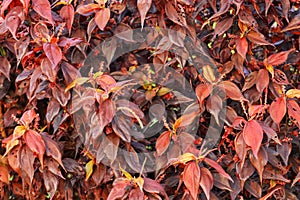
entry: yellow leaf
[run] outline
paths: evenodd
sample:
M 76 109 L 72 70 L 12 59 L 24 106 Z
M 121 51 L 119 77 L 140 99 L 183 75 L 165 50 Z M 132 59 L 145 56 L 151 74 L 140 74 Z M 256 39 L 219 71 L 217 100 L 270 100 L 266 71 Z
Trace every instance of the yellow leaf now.
M 139 178 L 134 178 L 134 182 L 138 185 L 141 191 L 143 191 L 144 179 L 141 177 L 137 177 Z
M 294 97 L 299 98 L 300 98 L 300 90 L 298 89 L 291 89 L 286 92 L 286 96 L 289 98 L 296 98 Z
M 88 81 L 90 79 L 86 77 L 81 77 L 76 79 L 66 87 L 65 92 L 69 91 L 71 89 L 77 85 L 81 85 Z
M 129 180 L 133 179 L 133 178 L 130 173 L 129 173 L 119 165 L 119 167 L 124 176 Z
M 86 182 L 92 174 L 93 172 L 94 160 L 90 160 L 86 165 L 85 167 L 86 173 L 86 180 L 85 178 Z
M 266 68 L 270 73 L 272 77 L 273 80 L 274 77 L 274 69 L 272 65 L 271 64 L 267 64 L 266 67 Z
M 172 164 L 178 164 L 180 163 L 185 164 L 190 161 L 196 160 L 197 159 L 195 155 L 191 153 L 186 153 L 178 157 L 177 161 L 174 161 L 176 162 Z
M 172 91 L 172 89 L 165 87 L 161 87 L 157 93 L 158 96 L 162 96 Z
M 16 126 L 13 133 L 13 138 L 17 139 L 23 136 L 26 130 L 25 126 Z

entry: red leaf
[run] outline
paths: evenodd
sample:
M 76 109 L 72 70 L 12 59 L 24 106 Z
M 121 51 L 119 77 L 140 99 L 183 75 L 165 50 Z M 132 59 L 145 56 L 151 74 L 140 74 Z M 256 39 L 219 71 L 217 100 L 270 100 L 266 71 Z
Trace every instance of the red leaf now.
M 300 108 L 297 102 L 293 100 L 289 100 L 287 104 L 288 112 L 289 116 L 295 120 L 297 123 L 299 128 L 300 126 Z
M 52 64 L 52 68 L 55 68 L 62 59 L 62 52 L 61 50 L 56 43 L 51 43 L 47 42 L 49 43 L 44 43 L 43 45 L 43 49 L 47 57 L 50 61 Z
M 269 9 L 272 4 L 273 0 L 266 0 L 265 3 L 265 15 L 267 18 L 267 14 Z
M 276 99 L 276 100 L 272 102 L 269 108 L 270 115 L 274 122 L 277 122 L 275 123 L 279 124 L 285 115 L 286 113 L 286 98 L 283 96 L 280 97 Z
M 171 135 L 170 131 L 166 131 L 162 133 L 157 139 L 156 143 L 156 147 L 157 155 L 159 156 L 163 154 L 168 148 L 170 143 L 170 138 L 171 140 L 170 135 Z
M 239 54 L 245 59 L 246 58 L 246 54 L 248 50 L 248 43 L 246 38 L 245 36 L 241 38 L 237 38 L 236 41 L 236 49 Z
M 175 8 L 172 4 L 171 1 L 167 1 L 167 3 L 165 5 L 165 11 L 168 18 L 175 23 L 182 26 L 187 26 L 186 20 L 184 16 L 178 14 L 176 9 Z
M 20 20 L 19 14 L 22 13 L 22 7 L 18 6 L 9 11 L 9 12 L 5 18 L 5 25 L 7 28 L 11 33 L 16 40 L 17 40 L 16 35 L 16 33 L 20 23 L 21 23 L 21 18 Z
M 205 158 L 204 161 L 219 172 L 222 176 L 233 182 L 233 181 L 229 174 L 227 174 L 221 166 L 215 161 L 211 159 L 207 158 Z
M 163 195 L 165 200 L 168 200 L 169 199 L 168 196 L 165 191 L 161 184 L 160 184 L 156 181 L 149 178 L 144 178 L 144 183 L 143 188 L 146 192 L 153 193 L 157 193 Z
M 268 87 L 269 83 L 269 78 L 268 71 L 265 69 L 260 69 L 257 76 L 256 83 L 256 89 L 261 93 L 262 93 L 264 89 Z
M 60 15 L 62 18 L 62 19 L 66 21 L 67 29 L 68 27 L 69 34 L 71 34 L 71 30 L 74 18 L 74 9 L 73 5 L 69 4 L 68 4 L 64 6 L 63 6 L 60 11 Z
M 20 147 L 18 158 L 20 165 L 22 173 L 22 175 L 25 171 L 25 173 L 28 177 L 30 179 L 30 183 L 32 183 L 34 175 L 34 163 L 35 157 L 32 151 L 30 151 L 29 147 L 25 146 L 21 146 L 21 149 Z
M 50 199 L 54 199 L 53 198 L 57 190 L 59 182 L 58 178 L 53 174 L 47 170 L 46 170 L 44 171 L 43 172 L 43 178 L 45 187 L 50 196 Z
M 1 14 L 2 18 L 5 18 L 4 13 L 5 11 L 9 6 L 13 0 L 4 0 L 3 2 L 2 0 L 1 9 Z
M 0 63 L 1 63 L 0 67 L 0 71 L 9 81 L 10 79 L 10 71 L 11 67 L 10 63 L 7 59 L 7 57 L 0 57 Z
M 24 11 L 26 16 L 28 14 L 28 10 L 30 2 L 30 0 L 20 0 L 23 5 Z
M 99 11 L 101 9 L 99 5 L 97 4 L 86 4 L 88 5 L 84 5 L 78 6 L 78 7 L 76 11 L 78 13 L 84 16 L 86 16 L 90 15 L 95 12 Z
M 262 183 L 262 178 L 263 178 L 262 176 L 264 168 L 268 161 L 268 155 L 264 147 L 262 147 L 259 151 L 256 159 L 253 155 L 254 154 L 250 154 L 250 156 L 249 157 L 252 164 L 256 169 L 258 173 L 260 178 L 260 182 Z
M 41 16 L 46 19 L 52 24 L 54 24 L 54 23 L 51 12 L 51 7 L 49 1 L 41 0 L 32 0 L 32 8 Z
M 150 8 L 152 3 L 152 0 L 137 0 L 137 5 L 141 18 L 141 25 L 143 29 L 144 23 L 144 21 L 148 11 L 149 11 Z
M 103 31 L 110 18 L 110 9 L 108 8 L 104 8 L 100 10 L 95 14 L 95 21 L 100 30 L 102 30 Z
M 257 158 L 258 156 L 258 152 L 260 148 L 262 142 L 263 136 L 263 130 L 259 123 L 255 120 L 249 120 L 245 125 L 243 131 L 243 137 L 246 144 L 251 147 L 252 150 L 255 157 Z
M 231 17 L 227 17 L 229 18 L 226 18 L 223 20 L 217 23 L 217 24 L 214 30 L 214 37 L 218 36 L 216 35 L 220 36 L 224 33 L 231 27 L 233 22 L 233 18 Z
M 287 60 L 289 53 L 295 50 L 293 47 L 292 49 L 278 53 L 273 54 L 271 55 L 266 59 L 264 61 L 265 66 L 267 66 L 269 64 L 273 66 L 276 66 L 282 64 Z
M 259 32 L 254 31 L 250 31 L 246 36 L 248 40 L 257 45 L 273 45 L 270 42 L 266 41 L 265 36 Z
M 61 151 L 57 143 L 49 137 L 46 133 L 42 133 L 41 135 L 44 141 L 46 149 L 46 154 L 47 156 L 51 156 L 54 159 L 64 168 L 64 166 L 62 162 L 62 158 Z
M 122 198 L 124 195 L 126 191 L 126 189 L 129 185 L 130 187 L 130 181 L 126 179 L 124 180 L 122 179 L 118 180 L 118 179 L 113 183 L 113 187 L 109 194 L 107 198 L 107 200 L 114 200 L 120 198 Z
M 286 27 L 281 31 L 284 32 L 300 28 L 300 14 L 297 14 L 290 22 L 287 27 Z
M 212 89 L 211 85 L 205 84 L 200 84 L 196 87 L 195 91 L 201 108 L 202 106 L 203 108 L 205 98 L 207 98 L 210 94 L 212 90 Z
M 202 167 L 201 170 L 201 174 L 200 185 L 204 192 L 208 200 L 209 198 L 210 200 L 210 191 L 212 190 L 213 186 L 213 177 L 210 171 L 206 168 Z
M 245 141 L 244 141 L 242 133 L 239 133 L 236 137 L 234 141 L 234 142 L 236 153 L 240 160 L 241 167 L 242 169 L 245 162 L 245 160 L 247 153 L 247 147 Z
M 38 155 L 40 161 L 43 168 L 43 157 L 46 150 L 45 144 L 43 139 L 42 138 L 40 134 L 33 130 L 27 130 L 24 135 L 24 138 L 27 145 L 33 153 Z
M 49 81 L 51 82 L 55 82 L 57 74 L 57 68 L 55 69 L 52 68 L 52 64 L 48 58 L 46 56 L 41 62 L 41 71 L 42 71 L 44 75 L 46 75 Z
M 195 162 L 192 161 L 192 162 L 187 163 L 187 164 L 184 169 L 182 179 L 185 185 L 189 191 L 194 200 L 195 200 L 199 199 L 197 197 L 199 189 L 200 177 L 200 170 L 199 165 Z
M 38 116 L 35 111 L 34 109 L 30 109 L 32 110 L 25 111 L 22 116 L 20 120 L 21 121 L 23 125 L 28 126 L 29 126 L 30 122 L 31 124 L 33 120 L 38 117 Z
M 240 90 L 233 82 L 229 81 L 224 81 L 222 82 L 221 82 L 219 86 L 225 90 L 226 94 L 226 96 L 227 96 L 233 100 L 235 100 L 239 101 L 245 99 L 242 94 Z

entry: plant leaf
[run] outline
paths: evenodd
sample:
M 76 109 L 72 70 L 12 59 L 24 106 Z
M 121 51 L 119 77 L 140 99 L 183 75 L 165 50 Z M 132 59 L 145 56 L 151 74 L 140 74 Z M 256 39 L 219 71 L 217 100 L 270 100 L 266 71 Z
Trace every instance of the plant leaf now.
M 286 113 L 286 99 L 283 95 L 272 102 L 269 108 L 270 115 L 274 122 L 277 122 L 275 123 L 279 124 L 285 115 Z
M 200 175 L 201 172 L 199 166 L 196 162 L 192 161 L 194 162 L 189 162 L 185 167 L 183 172 L 182 179 L 185 185 L 189 191 L 193 199 L 195 200 L 199 199 L 197 197 L 199 191 Z
M 251 147 L 253 154 L 255 158 L 258 158 L 258 153 L 262 142 L 263 136 L 263 130 L 259 123 L 255 120 L 251 120 L 247 122 L 246 123 L 243 130 L 243 137 L 246 144 Z
M 50 43 L 48 42 L 43 44 L 43 49 L 47 57 L 50 61 L 52 64 L 52 68 L 54 69 L 62 59 L 62 52 L 61 50 L 56 43 Z
M 206 163 L 215 169 L 224 177 L 229 180 L 233 182 L 232 178 L 230 177 L 228 173 L 226 173 L 222 167 L 215 161 L 206 157 L 204 160 Z
M 100 10 L 95 14 L 95 21 L 100 30 L 102 30 L 103 31 L 110 18 L 110 9 L 108 8 L 104 8 Z
M 144 21 L 148 11 L 149 11 L 150 8 L 152 3 L 152 0 L 137 0 L 137 5 L 141 18 L 141 25 L 143 29 L 144 23 Z
M 211 191 L 213 187 L 213 183 L 214 181 L 213 177 L 211 173 L 207 168 L 203 167 L 201 168 L 201 172 L 200 185 L 204 192 L 208 200 L 209 198 L 210 200 L 210 191 Z
M 51 12 L 51 7 L 49 1 L 41 0 L 32 0 L 32 8 L 41 16 L 46 19 L 52 24 L 54 24 L 54 23 Z

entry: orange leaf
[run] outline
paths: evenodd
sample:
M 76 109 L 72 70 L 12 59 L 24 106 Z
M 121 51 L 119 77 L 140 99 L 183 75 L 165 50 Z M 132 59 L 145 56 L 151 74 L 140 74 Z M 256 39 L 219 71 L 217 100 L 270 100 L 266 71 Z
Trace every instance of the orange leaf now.
M 266 59 L 264 61 L 265 66 L 267 66 L 269 64 L 273 66 L 276 66 L 282 64 L 287 60 L 289 53 L 295 50 L 293 47 L 292 49 L 291 49 L 287 51 L 283 51 L 279 53 L 276 53 L 271 55 Z
M 5 183 L 8 184 L 9 184 L 9 171 L 7 167 L 8 166 L 1 166 L 0 164 L 0 181 Z
M 100 29 L 101 30 L 103 31 L 110 18 L 110 9 L 108 8 L 104 8 L 100 10 L 95 14 L 95 21 L 97 25 Z
M 29 130 L 25 132 L 24 137 L 25 141 L 27 145 L 30 149 L 31 151 L 37 155 L 38 155 L 40 161 L 43 168 L 43 157 L 46 150 L 45 144 L 43 139 L 40 134 L 33 130 Z
M 286 113 L 286 98 L 283 96 L 280 97 L 276 99 L 276 100 L 272 102 L 269 108 L 270 115 L 274 122 L 277 122 L 275 123 L 279 124 L 285 115 Z
M 246 58 L 246 54 L 248 50 L 248 43 L 246 37 L 241 37 L 243 38 L 237 38 L 236 41 L 236 49 L 239 54 L 245 59 Z
M 199 166 L 196 162 L 189 162 L 185 167 L 184 172 L 183 170 L 183 175 L 182 179 L 185 185 L 189 191 L 193 199 L 195 200 L 199 199 L 197 197 L 199 188 L 200 178 L 200 174 L 201 172 Z
M 262 142 L 263 136 L 263 130 L 260 124 L 255 120 L 251 120 L 247 122 L 246 123 L 243 130 L 243 137 L 246 144 L 251 147 L 251 148 L 255 157 L 256 159 L 258 156 L 258 152 L 260 148 Z
M 162 133 L 158 138 L 156 142 L 156 147 L 157 155 L 159 156 L 161 155 L 168 149 L 170 142 L 171 131 L 166 131 Z
M 212 190 L 213 186 L 213 177 L 211 173 L 208 169 L 203 167 L 202 169 L 201 167 L 201 174 L 200 185 L 204 192 L 208 200 L 209 198 L 210 200 L 210 191 Z
M 223 176 L 229 180 L 233 182 L 234 182 L 233 180 L 228 173 L 226 173 L 222 167 L 215 161 L 211 159 L 207 158 L 205 158 L 204 161 L 209 165 L 215 169 Z

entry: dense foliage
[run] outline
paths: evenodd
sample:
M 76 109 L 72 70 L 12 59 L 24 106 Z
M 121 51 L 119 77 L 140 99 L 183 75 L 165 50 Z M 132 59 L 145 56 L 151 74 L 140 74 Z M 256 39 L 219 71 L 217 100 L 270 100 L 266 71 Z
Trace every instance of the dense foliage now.
M 244 1 L 240 0 L 94 0 L 2 0 L 0 10 L 0 134 L 0 199 L 205 199 L 300 199 L 300 144 L 299 139 L 300 117 L 300 36 L 300 2 L 293 0 Z

